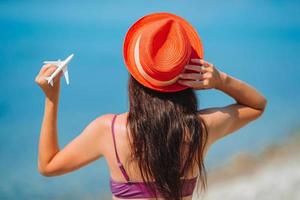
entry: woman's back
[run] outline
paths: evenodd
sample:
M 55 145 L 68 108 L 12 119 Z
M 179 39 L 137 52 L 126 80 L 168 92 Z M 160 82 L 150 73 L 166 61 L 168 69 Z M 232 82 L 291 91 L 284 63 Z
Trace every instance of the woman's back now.
M 114 146 L 114 137 L 115 139 L 116 150 L 120 161 L 123 165 L 126 173 L 131 181 L 138 182 L 143 182 L 142 177 L 140 171 L 136 162 L 131 162 L 128 164 L 131 157 L 130 147 L 130 143 L 132 140 L 130 130 L 126 129 L 126 125 L 128 114 L 128 112 L 120 114 L 116 116 L 111 114 L 111 120 L 107 121 L 107 125 L 111 127 L 106 129 L 109 131 L 106 135 L 107 135 L 107 144 L 104 155 L 110 170 L 110 177 L 114 182 L 123 183 L 127 183 L 126 177 L 118 165 L 118 163 Z M 183 178 L 187 180 L 193 180 L 198 177 L 198 169 L 197 164 L 191 168 L 187 170 Z M 191 199 L 192 195 L 190 195 L 183 198 L 185 200 Z M 207 149 L 208 151 L 208 146 L 206 146 L 204 154 L 206 155 Z M 115 134 L 113 139 L 112 127 L 113 125 L 114 132 Z M 140 198 L 143 199 L 153 199 L 151 198 Z M 122 199 L 120 198 L 114 197 L 114 199 Z M 114 116 L 115 117 L 114 124 L 113 121 Z M 190 183 L 190 188 L 192 185 Z M 182 147 L 186 147 L 185 145 Z

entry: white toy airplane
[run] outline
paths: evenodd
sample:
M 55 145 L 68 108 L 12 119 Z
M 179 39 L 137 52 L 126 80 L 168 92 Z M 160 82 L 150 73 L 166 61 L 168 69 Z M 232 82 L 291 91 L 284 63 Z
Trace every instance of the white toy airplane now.
M 69 78 L 67 66 L 69 62 L 70 62 L 74 55 L 75 54 L 71 54 L 71 55 L 67 57 L 64 61 L 59 60 L 57 61 L 45 61 L 42 63 L 47 64 L 52 64 L 56 66 L 57 66 L 57 68 L 50 76 L 46 77 L 44 77 L 48 82 L 49 85 L 49 82 L 52 87 L 53 85 L 53 80 L 56 75 L 61 71 L 63 71 L 64 76 L 67 84 L 69 84 Z

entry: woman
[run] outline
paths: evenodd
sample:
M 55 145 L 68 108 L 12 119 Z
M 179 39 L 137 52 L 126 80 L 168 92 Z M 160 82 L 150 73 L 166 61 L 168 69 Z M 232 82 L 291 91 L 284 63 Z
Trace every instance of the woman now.
M 56 68 L 51 65 L 45 65 L 37 76 L 36 81 L 46 95 L 45 111 L 40 134 L 38 165 L 39 172 L 45 176 L 55 176 L 71 172 L 104 156 L 110 169 L 110 183 L 113 199 L 185 199 L 192 199 L 192 194 L 198 178 L 201 188 L 206 189 L 206 174 L 204 159 L 211 145 L 219 139 L 232 133 L 263 114 L 267 101 L 259 92 L 249 85 L 221 71 L 211 64 L 203 60 L 203 47 L 197 32 L 189 23 L 180 17 L 169 13 L 153 13 L 140 19 L 131 26 L 126 35 L 124 43 L 124 59 L 129 73 L 128 92 L 130 105 L 129 112 L 117 114 L 105 114 L 95 119 L 85 128 L 81 134 L 62 149 L 58 148 L 57 125 L 57 115 L 60 85 L 60 75 L 54 79 L 54 87 L 49 86 L 43 77 L 50 75 Z M 230 95 L 237 102 L 226 106 L 197 110 L 197 99 L 194 90 L 216 89 Z

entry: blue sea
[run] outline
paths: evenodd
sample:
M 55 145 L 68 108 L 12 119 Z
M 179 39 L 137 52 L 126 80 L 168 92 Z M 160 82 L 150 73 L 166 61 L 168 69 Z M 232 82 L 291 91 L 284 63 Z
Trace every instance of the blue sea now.
M 70 85 L 66 85 L 63 78 L 60 100 L 58 122 L 60 147 L 64 146 L 80 133 L 89 122 L 102 114 L 127 112 L 128 108 L 127 83 L 128 73 L 124 64 L 122 53 L 122 45 L 125 34 L 132 23 L 144 15 L 154 12 L 172 12 L 185 18 L 196 28 L 203 42 L 205 58 L 219 69 L 251 85 L 261 92 L 268 100 L 268 106 L 263 116 L 227 137 L 214 144 L 208 155 L 206 162 L 208 169 L 213 169 L 223 164 L 233 156 L 242 151 L 253 153 L 261 152 L 268 144 L 279 143 L 299 128 L 300 96 L 300 69 L 299 65 L 300 53 L 300 1 L 214 1 L 201 1 L 197 0 L 181 1 L 177 0 L 169 1 L 55 1 L 0 1 L 0 152 L 0 199 L 103 199 L 109 195 L 109 172 L 104 159 L 100 159 L 89 165 L 72 173 L 57 177 L 45 178 L 37 172 L 37 151 L 40 127 L 43 115 L 44 95 L 34 80 L 44 60 L 52 60 L 63 59 L 72 53 L 76 54 L 69 65 Z M 198 91 L 199 109 L 226 105 L 235 102 L 232 98 L 217 90 Z

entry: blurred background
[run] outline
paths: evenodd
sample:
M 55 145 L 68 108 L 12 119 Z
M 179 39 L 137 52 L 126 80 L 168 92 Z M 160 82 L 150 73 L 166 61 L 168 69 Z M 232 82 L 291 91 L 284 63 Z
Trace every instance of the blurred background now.
M 103 114 L 127 112 L 128 108 L 127 83 L 128 73 L 123 61 L 122 50 L 123 39 L 130 25 L 141 17 L 152 12 L 172 12 L 188 20 L 197 30 L 203 42 L 205 58 L 219 69 L 257 88 L 268 100 L 268 106 L 263 116 L 233 134 L 216 142 L 212 147 L 205 161 L 209 174 L 209 193 L 203 199 L 300 199 L 299 117 L 300 105 L 300 70 L 299 66 L 300 50 L 300 1 L 225 1 L 181 1 L 177 0 L 153 1 L 103 1 L 14 1 L 0 1 L 0 178 L 0 199 L 111 199 L 109 188 L 109 171 L 103 158 L 75 172 L 61 176 L 48 178 L 41 176 L 37 170 L 37 151 L 40 128 L 43 114 L 44 98 L 43 93 L 33 80 L 41 68 L 43 60 L 52 60 L 63 59 L 72 53 L 76 54 L 69 65 L 70 85 L 66 85 L 62 78 L 58 123 L 60 147 L 62 147 L 79 134 L 90 121 Z M 226 105 L 235 102 L 232 98 L 216 90 L 197 91 L 199 103 L 199 109 Z

